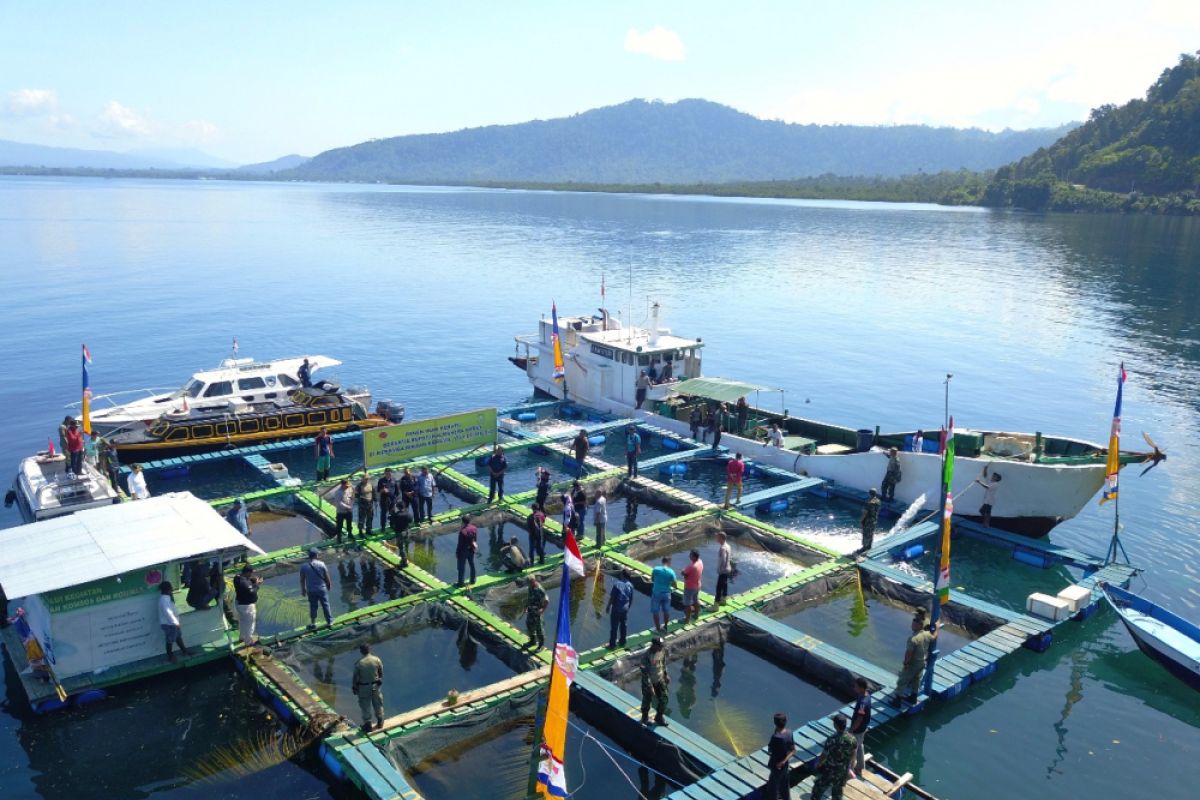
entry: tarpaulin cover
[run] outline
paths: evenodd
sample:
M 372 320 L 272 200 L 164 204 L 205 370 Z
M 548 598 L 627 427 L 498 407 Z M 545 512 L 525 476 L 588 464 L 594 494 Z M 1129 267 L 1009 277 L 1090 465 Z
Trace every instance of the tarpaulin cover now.
M 869 570 L 861 570 L 864 587 L 871 592 L 904 607 L 913 609 L 922 608 L 928 610 L 932 595 Z M 966 630 L 973 637 L 979 637 L 1005 624 L 1006 620 L 972 607 L 954 602 L 952 593 L 950 603 L 941 607 L 941 616 L 946 623 Z
M 767 391 L 776 391 L 770 388 L 717 377 L 687 379 L 672 387 L 677 394 L 703 397 L 722 402 L 734 402 L 740 398 L 756 392 Z

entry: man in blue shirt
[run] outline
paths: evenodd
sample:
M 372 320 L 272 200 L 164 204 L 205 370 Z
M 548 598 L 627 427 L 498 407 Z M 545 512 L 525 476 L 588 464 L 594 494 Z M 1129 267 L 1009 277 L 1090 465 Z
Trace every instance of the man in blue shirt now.
M 301 594 L 307 598 L 309 603 L 310 619 L 309 630 L 316 628 L 317 610 L 319 605 L 322 611 L 327 625 L 331 625 L 332 619 L 328 597 L 328 593 L 332 585 L 327 566 L 318 557 L 318 550 L 312 547 L 308 551 L 308 559 L 301 567 L 299 573 Z
M 676 574 L 670 565 L 672 558 L 668 555 L 662 558 L 661 565 L 654 568 L 651 574 L 652 585 L 651 602 L 652 615 L 656 630 L 665 632 L 669 623 L 669 616 L 670 602 L 676 579 Z
M 626 444 L 627 466 L 627 476 L 636 478 L 638 475 L 638 460 L 640 456 L 641 448 L 641 438 L 635 426 L 631 425 L 627 429 Z
M 624 647 L 626 643 L 628 612 L 632 603 L 634 589 L 630 579 L 630 571 L 624 567 L 611 588 L 606 610 L 610 612 L 610 637 L 608 649 L 612 650 L 619 646 Z
M 872 701 L 868 682 L 862 677 L 857 677 L 855 683 L 856 699 L 848 732 L 853 735 L 857 743 L 857 748 L 854 761 L 853 770 L 856 775 L 861 781 L 865 765 L 864 744 L 864 737 L 871 720 L 871 709 Z
M 507 460 L 501 447 L 497 445 L 488 461 L 489 473 L 489 495 L 488 502 L 492 503 L 495 499 L 503 500 L 504 492 L 504 476 L 508 466 Z
M 427 466 L 422 466 L 420 472 L 415 480 L 415 486 L 417 506 L 417 512 L 414 516 L 416 524 L 429 523 L 433 518 L 433 499 L 437 484 L 436 479 Z
M 246 508 L 244 502 L 240 498 L 235 500 L 232 506 L 225 514 L 225 518 L 231 525 L 245 536 L 250 537 L 250 532 Z

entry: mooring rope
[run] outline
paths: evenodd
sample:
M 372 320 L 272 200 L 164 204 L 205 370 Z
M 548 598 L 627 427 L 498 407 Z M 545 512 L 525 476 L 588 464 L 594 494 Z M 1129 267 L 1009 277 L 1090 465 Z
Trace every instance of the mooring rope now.
M 631 762 L 676 786 L 682 788 L 683 784 L 656 770 L 619 749 L 609 747 L 591 734 L 590 730 L 579 725 L 568 719 L 567 724 L 584 734 L 584 741 L 590 739 L 601 748 L 631 785 L 640 797 L 645 798 L 612 757 L 613 753 Z M 581 789 L 583 784 L 577 787 L 569 794 L 573 795 Z M 582 753 L 583 741 L 580 745 L 580 753 Z M 582 768 L 582 754 L 580 759 Z M 586 782 L 586 771 L 584 771 L 585 778 Z

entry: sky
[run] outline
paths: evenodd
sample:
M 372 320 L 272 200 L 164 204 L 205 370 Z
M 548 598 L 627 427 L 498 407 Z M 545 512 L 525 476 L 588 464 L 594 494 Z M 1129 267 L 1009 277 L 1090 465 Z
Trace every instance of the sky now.
M 0 139 L 49 145 L 125 151 L 195 148 L 235 163 L 266 161 L 288 153 L 310 154 L 371 139 L 559 117 L 628 100 L 705 98 L 763 118 L 805 123 L 922 124 L 990 129 L 1045 127 L 1085 119 L 1092 107 L 1136 98 L 1183 53 L 1200 51 L 1200 0 L 940 2 L 934 1 L 783 2 L 567 0 L 332 2 L 129 2 L 77 3 L 0 0 Z

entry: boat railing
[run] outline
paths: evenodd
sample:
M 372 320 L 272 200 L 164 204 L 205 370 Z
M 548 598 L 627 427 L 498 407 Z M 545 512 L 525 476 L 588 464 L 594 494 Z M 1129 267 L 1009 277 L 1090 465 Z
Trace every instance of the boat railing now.
M 94 395 L 91 399 L 91 403 L 94 407 L 97 403 L 104 402 L 113 408 L 133 400 L 154 397 L 159 395 L 172 393 L 178 390 L 178 387 L 153 387 L 120 391 L 101 395 Z M 64 406 L 68 408 L 76 408 L 81 407 L 81 401 L 77 401 Z

